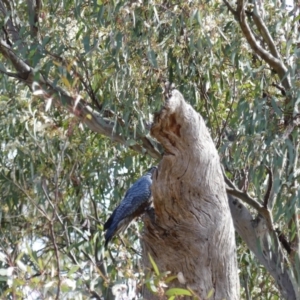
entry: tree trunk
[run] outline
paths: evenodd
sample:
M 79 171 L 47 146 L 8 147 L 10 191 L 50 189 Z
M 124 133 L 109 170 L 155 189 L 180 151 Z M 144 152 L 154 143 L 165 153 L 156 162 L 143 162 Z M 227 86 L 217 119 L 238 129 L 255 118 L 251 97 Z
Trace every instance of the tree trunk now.
M 165 150 L 163 158 L 153 179 L 152 189 L 155 214 L 155 223 L 145 216 L 145 230 L 143 238 L 144 260 L 146 268 L 151 268 L 147 254 L 150 253 L 161 272 L 170 270 L 173 276 L 181 272 L 183 276 L 180 281 L 171 281 L 171 287 L 179 287 L 192 290 L 200 299 L 204 299 L 213 292 L 211 299 L 239 299 L 239 284 L 234 229 L 225 189 L 225 185 L 221 170 L 218 153 L 202 118 L 190 105 L 186 103 L 179 91 L 173 89 L 169 94 L 163 108 L 156 116 L 150 133 L 161 143 Z M 146 294 L 144 299 L 158 299 L 157 295 Z

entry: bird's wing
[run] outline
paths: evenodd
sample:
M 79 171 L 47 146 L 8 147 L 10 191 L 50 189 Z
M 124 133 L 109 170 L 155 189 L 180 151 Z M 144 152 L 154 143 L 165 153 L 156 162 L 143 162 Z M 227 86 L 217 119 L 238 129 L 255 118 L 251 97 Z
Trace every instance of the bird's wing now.
M 146 178 L 141 178 L 130 187 L 126 193 L 124 198 L 104 225 L 105 230 L 112 226 L 114 222 L 115 223 L 129 216 L 135 212 L 142 205 L 150 199 L 151 195 L 151 188 L 150 190 L 151 183 L 151 179 L 149 180 Z
M 113 213 L 104 225 L 104 230 L 107 230 L 105 236 L 106 241 L 104 246 L 106 247 L 111 238 L 115 235 L 121 231 L 125 230 L 132 220 L 143 212 L 147 205 L 151 197 L 151 186 L 152 182 L 150 173 L 142 177 L 138 180 L 129 188 L 119 206 L 115 209 Z
M 151 195 L 150 185 L 145 182 L 140 182 L 140 183 L 133 186 L 130 189 L 120 204 L 116 209 L 116 212 L 114 218 L 120 220 L 129 216 L 130 215 L 134 214 L 135 211 L 142 205 L 150 199 Z

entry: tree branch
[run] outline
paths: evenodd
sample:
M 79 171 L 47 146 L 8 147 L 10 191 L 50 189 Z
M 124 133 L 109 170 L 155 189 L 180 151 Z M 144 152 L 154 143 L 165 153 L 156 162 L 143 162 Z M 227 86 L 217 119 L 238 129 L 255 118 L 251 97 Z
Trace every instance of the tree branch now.
M 53 244 L 55 256 L 56 257 L 57 269 L 58 283 L 57 287 L 56 300 L 59 300 L 61 285 L 60 265 L 59 252 L 59 250 L 55 239 L 55 235 L 54 231 L 53 226 L 54 219 L 53 219 L 49 222 L 50 227 L 50 231 L 51 239 Z
M 93 102 L 99 110 L 99 111 L 102 110 L 102 105 L 97 98 L 91 84 L 89 76 L 88 68 L 85 66 L 83 66 L 83 68 L 85 71 L 86 80 L 84 80 L 83 76 L 77 72 L 76 74 L 78 74 L 80 80 L 84 86 L 90 97 Z M 79 59 L 82 64 L 85 62 L 83 60 L 82 62 L 80 57 Z
M 273 173 L 271 169 L 266 166 L 267 171 L 269 176 L 268 181 L 268 185 L 267 190 L 264 197 L 264 205 L 263 205 L 266 209 L 268 208 L 268 204 L 271 197 L 272 196 L 271 193 L 273 186 Z
M 28 8 L 29 23 L 31 28 L 31 35 L 36 38 L 38 37 L 38 28 L 39 14 L 42 7 L 42 1 L 40 0 L 27 0 Z
M 261 205 L 258 201 L 249 196 L 247 192 L 243 192 L 236 187 L 230 180 L 225 173 L 224 168 L 222 168 L 223 175 L 225 180 L 225 182 L 229 187 L 230 188 L 226 187 L 226 190 L 229 195 L 234 196 L 240 199 L 252 207 L 256 209 L 259 214 L 264 217 L 264 219 L 268 228 L 271 232 L 274 232 L 274 229 L 273 218 L 270 210 Z
M 273 39 L 269 32 L 269 31 L 261 17 L 257 6 L 257 2 L 256 1 L 252 1 L 254 2 L 254 6 L 255 8 L 252 14 L 252 16 L 253 20 L 262 36 L 268 47 L 272 55 L 276 58 L 280 60 L 281 60 L 280 55 L 275 44 Z
M 7 9 L 6 8 L 3 2 L 3 1 L 0 0 L 0 14 L 2 15 L 3 19 L 7 18 L 6 22 L 3 26 L 7 28 L 8 38 L 11 38 L 12 43 L 14 43 L 21 40 L 19 33 L 12 21 L 11 16 L 8 17 Z M 17 45 L 18 50 L 19 49 L 20 49 L 25 46 L 24 45 L 22 42 Z M 8 3 L 5 5 L 9 5 L 9 3 Z M 11 10 L 11 8 L 8 9 Z
M 282 95 L 282 96 L 286 96 L 286 92 L 284 88 L 283 86 L 282 88 L 282 86 L 275 83 L 272 83 L 272 86 L 276 87 L 279 91 L 280 89 L 280 91 Z
M 10 61 L 21 77 L 21 79 L 27 83 L 27 80 L 29 80 L 28 82 L 30 85 L 33 81 L 33 73 L 31 68 L 21 59 L 16 55 L 7 42 L 0 38 L 0 53 L 2 53 L 4 57 Z
M 75 106 L 75 102 L 79 99 L 74 99 L 64 90 L 58 86 L 54 86 L 50 80 L 44 80 L 41 75 L 38 84 L 41 88 L 43 97 L 47 98 L 53 97 L 55 101 L 56 105 L 60 105 L 65 104 L 70 112 L 76 114 L 81 120 L 85 124 L 92 130 L 108 137 L 113 141 L 121 144 L 126 145 L 126 139 L 115 132 L 116 126 L 115 122 L 102 117 L 100 113 L 90 107 L 87 103 L 80 100 Z M 16 77 L 24 82 L 28 86 L 32 88 L 34 73 L 31 67 L 16 55 L 8 43 L 4 40 L 0 38 L 0 53 L 2 53 L 4 57 L 12 63 L 17 72 L 16 74 L 4 71 L 8 76 Z M 157 159 L 161 158 L 161 154 L 147 137 L 143 135 L 137 134 L 137 139 L 142 141 L 142 146 L 137 144 L 130 146 L 134 151 L 144 154 L 148 154 L 153 158 Z M 8 14 L 1 0 L 0 0 L 0 10 L 4 15 Z M 20 40 L 19 35 L 14 35 L 13 41 Z M 11 22 L 11 30 L 18 33 Z
M 259 262 L 264 266 L 274 279 L 284 298 L 288 300 L 296 300 L 298 296 L 299 292 L 297 287 L 294 283 L 292 276 L 289 271 L 289 263 L 278 241 L 278 238 L 275 232 L 267 231 L 263 236 L 259 236 L 253 226 L 253 218 L 249 211 L 240 201 L 229 195 L 228 196 L 229 203 L 234 223 L 235 229 L 249 248 L 255 255 Z
M 264 207 L 262 206 L 261 206 L 259 202 L 249 196 L 248 193 L 242 191 L 237 188 L 234 184 L 227 176 L 223 167 L 222 166 L 222 170 L 225 182 L 229 187 L 229 189 L 227 186 L 226 190 L 228 194 L 236 197 L 240 199 L 252 207 L 259 211 Z
M 0 73 L 7 75 L 8 77 L 12 77 L 17 79 L 22 80 L 22 78 L 23 74 L 16 73 L 10 72 L 7 71 L 0 68 Z
M 237 18 L 237 11 L 233 9 L 233 8 L 229 3 L 227 0 L 223 0 L 225 4 L 228 9 L 233 15 L 234 16 Z
M 88 69 L 84 64 L 84 62 L 81 57 L 78 57 L 77 60 L 81 65 L 83 70 L 85 70 L 85 73 L 86 79 L 82 76 L 74 66 L 71 68 L 74 73 L 74 76 L 77 76 L 82 84 L 85 90 L 95 105 L 98 109 L 100 112 L 102 109 L 102 105 L 97 98 L 93 89 L 89 78 L 89 74 Z M 68 66 L 68 62 L 62 57 L 60 55 L 54 54 L 44 48 L 43 50 L 46 54 L 59 61 L 62 65 L 66 67 Z
M 285 235 L 278 229 L 276 229 L 276 233 L 278 234 L 278 238 L 281 243 L 289 255 L 290 254 L 292 253 L 292 249 L 290 244 Z
M 18 72 L 19 79 L 23 81 L 25 84 L 34 89 L 36 94 L 41 96 L 45 99 L 53 99 L 56 105 L 62 106 L 63 105 L 72 113 L 79 117 L 81 121 L 89 127 L 92 131 L 97 132 L 106 136 L 114 142 L 117 142 L 123 145 L 127 145 L 127 142 L 125 138 L 116 132 L 116 123 L 104 117 L 97 111 L 90 107 L 78 94 L 76 98 L 69 95 L 69 93 L 59 86 L 54 86 L 50 80 L 46 79 L 40 74 L 40 80 L 34 83 L 34 73 L 33 69 L 16 55 L 5 41 L 0 40 L 0 51 L 13 65 Z M 153 145 L 147 137 L 137 134 L 137 139 L 141 141 L 142 145 L 137 144 L 129 146 L 135 151 L 144 154 L 148 154 L 153 158 L 157 159 L 161 158 L 161 154 Z M 117 125 L 123 126 L 121 123 Z
M 287 77 L 287 68 L 282 61 L 282 60 L 274 56 L 260 46 L 256 40 L 253 33 L 250 28 L 246 19 L 245 9 L 244 8 L 245 4 L 243 0 L 238 0 L 237 7 L 237 17 L 241 28 L 244 35 L 247 40 L 253 51 L 257 54 L 265 61 L 277 72 L 282 83 L 286 90 L 291 90 L 291 85 L 290 80 L 288 75 Z M 271 42 L 272 40 L 268 41 Z M 272 47 L 271 43 L 270 44 Z
M 64 90 L 60 87 L 56 86 L 53 86 L 51 81 L 46 80 L 46 84 L 42 84 L 42 91 L 44 91 L 44 97 L 49 99 L 53 97 L 57 105 L 62 105 L 64 102 L 64 106 L 72 113 L 79 117 L 81 121 L 89 127 L 92 131 L 97 132 L 110 138 L 113 142 L 117 142 L 123 145 L 127 145 L 126 139 L 121 135 L 116 132 L 116 123 L 108 119 L 103 117 L 98 111 L 90 107 L 84 100 L 79 98 L 79 100 L 72 97 Z M 161 157 L 161 155 L 155 147 L 150 143 L 145 143 L 145 137 L 138 135 L 137 138 L 142 140 L 143 138 L 142 145 L 143 146 L 136 144 L 129 147 L 137 152 L 145 154 L 148 153 L 152 157 L 157 159 Z

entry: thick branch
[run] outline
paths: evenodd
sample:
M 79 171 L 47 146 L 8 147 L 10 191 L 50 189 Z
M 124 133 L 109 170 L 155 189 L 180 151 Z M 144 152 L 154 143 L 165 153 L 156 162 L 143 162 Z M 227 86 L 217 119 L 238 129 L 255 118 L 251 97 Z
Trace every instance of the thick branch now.
M 260 215 L 263 216 L 267 226 L 270 231 L 274 232 L 274 227 L 272 215 L 271 211 L 266 207 L 262 206 L 259 202 L 249 196 L 248 193 L 240 191 L 230 180 L 226 175 L 223 168 L 223 174 L 225 181 L 225 183 L 230 187 L 228 188 L 227 186 L 226 190 L 229 195 L 234 196 L 240 199 L 252 207 L 255 208 Z
M 235 229 L 249 248 L 255 255 L 258 260 L 267 270 L 275 280 L 284 298 L 288 300 L 294 300 L 298 299 L 299 291 L 293 280 L 292 275 L 289 271 L 289 264 L 278 241 L 276 233 L 267 230 L 262 235 L 258 235 L 258 231 L 253 227 L 253 219 L 247 208 L 238 200 L 229 195 L 228 198 L 232 216 L 233 217 Z
M 226 188 L 226 190 L 228 194 L 236 197 L 240 199 L 244 202 L 246 203 L 257 210 L 258 211 L 260 211 L 263 207 L 254 199 L 249 196 L 248 193 L 241 191 L 240 190 L 236 188 L 234 189 L 230 188 Z
M 273 68 L 277 72 L 282 83 L 286 90 L 290 90 L 291 84 L 288 76 L 287 75 L 287 69 L 281 59 L 275 57 L 267 51 L 261 47 L 255 38 L 247 22 L 246 17 L 244 6 L 245 4 L 243 0 L 239 0 L 237 7 L 237 14 L 240 25 L 243 33 L 253 51 L 257 54 Z
M 62 105 L 64 102 L 65 107 L 72 113 L 79 117 L 81 121 L 89 127 L 92 131 L 97 132 L 109 138 L 114 142 L 117 142 L 123 145 L 126 145 L 126 139 L 121 135 L 116 132 L 116 123 L 106 118 L 102 117 L 100 113 L 97 110 L 93 109 L 82 99 L 79 100 L 72 97 L 63 89 L 57 86 L 54 87 L 51 82 L 47 79 L 46 84 L 41 83 L 42 89 L 45 93 L 44 95 L 47 99 L 53 97 L 57 105 Z M 138 138 L 142 140 L 142 146 L 137 144 L 130 146 L 133 150 L 140 153 L 147 154 L 156 159 L 161 157 L 161 155 L 147 138 L 143 136 L 138 136 Z M 120 124 L 117 125 L 121 126 Z
M 108 137 L 113 141 L 126 145 L 126 139 L 120 135 L 116 133 L 116 124 L 110 120 L 102 117 L 100 113 L 90 107 L 87 103 L 82 100 L 78 101 L 79 98 L 74 99 L 66 91 L 59 87 L 52 85 L 51 80 L 44 80 L 42 76 L 40 76 L 40 81 L 35 83 L 41 88 L 41 95 L 45 98 L 51 98 L 55 101 L 56 105 L 60 105 L 64 104 L 70 112 L 78 115 L 83 123 L 87 125 L 92 130 Z M 30 66 L 16 55 L 9 45 L 4 39 L 0 39 L 0 52 L 6 59 L 12 63 L 17 72 L 18 73 L 13 73 L 3 70 L 1 71 L 9 76 L 16 77 L 22 81 L 31 88 L 33 83 L 34 73 Z M 156 159 L 161 158 L 161 153 L 156 149 L 151 141 L 145 136 L 137 134 L 137 139 L 142 140 L 142 146 L 136 144 L 129 147 L 142 154 L 147 154 Z M 20 40 L 18 33 L 11 21 L 7 22 L 11 32 L 16 33 L 13 36 L 13 42 Z M 4 17 L 7 15 L 7 11 L 2 1 L 0 0 L 0 11 Z M 41 6 L 40 0 L 37 0 L 35 8 L 35 14 L 38 14 Z M 20 43 L 20 48 L 22 43 Z
M 275 44 L 273 39 L 263 20 L 262 19 L 257 6 L 257 2 L 255 1 L 254 0 L 255 9 L 252 15 L 252 17 L 265 42 L 266 42 L 271 53 L 274 57 L 280 60 L 281 60 L 280 55 Z
M 4 41 L 0 39 L 0 53 L 13 64 L 18 73 L 17 74 L 13 73 L 14 77 L 19 76 L 22 81 L 31 88 L 38 89 L 40 90 L 35 92 L 40 95 L 45 99 L 53 99 L 55 104 L 66 107 L 68 111 L 78 116 L 84 124 L 85 124 L 93 131 L 105 135 L 113 141 L 121 144 L 126 145 L 126 139 L 116 132 L 116 125 L 122 126 L 121 124 L 117 124 L 109 119 L 102 117 L 100 113 L 92 108 L 78 95 L 77 98 L 70 96 L 68 92 L 58 86 L 54 86 L 50 80 L 45 80 L 41 74 L 38 82 L 34 82 L 34 73 L 32 68 L 21 59 L 11 50 L 9 45 Z M 161 156 L 160 152 L 156 149 L 147 137 L 139 135 L 136 137 L 142 141 L 142 146 L 137 144 L 130 146 L 133 150 L 143 154 L 147 154 L 156 159 L 160 158 Z
M 249 196 L 248 193 L 242 191 L 237 188 L 234 184 L 227 176 L 225 172 L 224 168 L 222 168 L 224 179 L 228 187 L 227 186 L 226 190 L 228 194 L 236 197 L 242 200 L 249 205 L 259 211 L 263 208 L 260 204 L 259 202 Z
M 33 79 L 33 75 L 32 70 L 26 63 L 15 54 L 7 42 L 0 38 L 0 53 L 8 60 L 9 60 L 22 78 L 24 80 L 27 82 L 27 78 L 29 80 L 28 83 L 32 83 Z

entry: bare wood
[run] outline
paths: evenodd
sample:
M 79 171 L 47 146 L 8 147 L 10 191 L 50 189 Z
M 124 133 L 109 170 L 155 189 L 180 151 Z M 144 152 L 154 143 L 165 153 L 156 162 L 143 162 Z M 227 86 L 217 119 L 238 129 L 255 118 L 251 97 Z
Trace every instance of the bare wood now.
M 258 7 L 257 2 L 254 2 L 255 9 L 253 13 L 252 14 L 253 21 L 254 21 L 264 40 L 267 44 L 272 55 L 276 58 L 280 60 L 281 60 L 280 54 L 270 33 L 259 12 L 259 8 Z
M 234 222 L 235 229 L 251 251 L 254 253 L 259 262 L 264 266 L 274 279 L 284 299 L 291 300 L 299 300 L 300 291 L 293 279 L 289 266 L 288 258 L 285 255 L 276 235 L 274 231 L 269 231 L 267 226 L 265 224 L 265 231 L 259 230 L 260 224 L 256 227 L 253 226 L 253 219 L 248 209 L 237 199 L 229 195 L 228 197 L 231 211 Z M 261 220 L 262 223 L 265 220 Z
M 163 109 L 156 117 L 150 133 L 162 144 L 165 150 L 165 154 L 154 177 L 152 188 L 156 219 L 154 224 L 145 217 L 145 231 L 143 239 L 144 247 L 144 259 L 148 267 L 147 252 L 151 254 L 161 271 L 170 271 L 174 275 L 182 272 L 185 283 L 174 282 L 173 286 L 189 288 L 194 291 L 201 299 L 205 299 L 209 292 L 213 289 L 215 294 L 209 299 L 239 299 L 239 280 L 237 272 L 236 249 L 233 224 L 227 199 L 224 181 L 217 151 L 202 118 L 190 105 L 186 103 L 179 91 L 173 90 Z
M 273 56 L 273 55 L 261 47 L 255 38 L 253 33 L 246 20 L 245 7 L 244 9 L 245 4 L 244 0 L 237 0 L 237 14 L 238 20 L 240 24 L 241 29 L 247 41 L 251 47 L 253 51 L 257 54 L 273 68 L 278 74 L 283 85 L 286 90 L 290 90 L 291 86 L 289 76 L 286 75 L 287 71 L 287 68 L 281 59 Z M 272 39 L 268 39 L 269 45 L 272 48 Z M 266 29 L 260 23 L 260 31 Z M 257 22 L 261 20 L 256 19 Z M 272 51 L 276 51 L 273 48 Z

